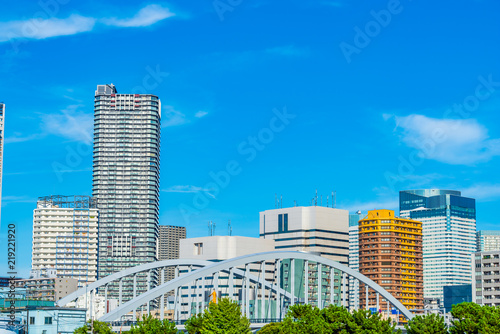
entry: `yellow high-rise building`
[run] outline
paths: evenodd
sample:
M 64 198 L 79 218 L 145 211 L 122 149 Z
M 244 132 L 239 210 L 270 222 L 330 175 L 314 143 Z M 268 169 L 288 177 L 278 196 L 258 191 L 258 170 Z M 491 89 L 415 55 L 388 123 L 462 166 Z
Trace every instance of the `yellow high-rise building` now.
M 414 220 L 395 217 L 393 210 L 373 210 L 363 219 L 359 221 L 359 271 L 387 290 L 408 309 L 423 309 L 423 264 L 422 241 L 422 223 Z M 371 308 L 377 308 L 377 296 L 372 290 L 368 294 L 368 304 L 366 300 L 365 286 L 360 286 L 360 306 Z M 378 310 L 387 310 L 387 304 L 380 299 L 378 303 Z

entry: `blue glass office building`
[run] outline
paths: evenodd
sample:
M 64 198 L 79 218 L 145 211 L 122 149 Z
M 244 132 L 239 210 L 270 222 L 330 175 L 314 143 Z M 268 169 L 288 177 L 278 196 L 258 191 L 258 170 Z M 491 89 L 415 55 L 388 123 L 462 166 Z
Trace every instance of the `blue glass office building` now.
M 475 199 L 463 197 L 460 191 L 435 189 L 425 189 L 423 190 L 409 190 L 400 192 L 400 216 L 421 221 L 423 225 L 423 249 L 424 271 L 424 298 L 438 298 L 443 306 L 443 286 L 471 284 L 472 274 L 471 256 L 476 250 L 476 216 Z

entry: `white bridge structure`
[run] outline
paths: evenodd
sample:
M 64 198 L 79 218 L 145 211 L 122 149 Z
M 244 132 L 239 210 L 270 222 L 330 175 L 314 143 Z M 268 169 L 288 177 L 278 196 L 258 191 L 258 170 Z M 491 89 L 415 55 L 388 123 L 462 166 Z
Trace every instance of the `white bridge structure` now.
M 385 289 L 357 271 L 337 262 L 311 253 L 290 251 L 275 251 L 247 255 L 219 262 L 183 259 L 153 262 L 130 268 L 110 275 L 74 292 L 58 301 L 57 305 L 64 306 L 90 293 L 90 298 L 97 289 L 108 300 L 108 287 L 112 284 L 118 285 L 119 294 L 117 307 L 98 319 L 99 321 L 113 322 L 122 320 L 126 316 L 135 321 L 137 310 L 158 311 L 161 320 L 167 310 L 175 322 L 182 323 L 193 315 L 203 312 L 208 306 L 210 294 L 216 291 L 218 298 L 227 297 L 236 301 L 241 305 L 242 313 L 255 323 L 267 323 L 281 320 L 287 312 L 289 306 L 296 304 L 309 304 L 322 308 L 332 304 L 348 307 L 348 285 L 349 277 L 359 281 L 366 290 L 365 309 L 369 308 L 368 295 L 375 296 L 377 311 L 380 303 L 387 303 L 387 310 L 393 308 L 409 320 L 414 315 Z M 136 278 L 140 273 L 149 275 L 148 291 L 137 295 L 137 282 Z M 127 301 L 123 300 L 123 280 L 133 280 L 133 298 Z M 175 279 L 164 282 L 166 268 L 175 268 Z M 158 274 L 159 281 L 157 286 L 152 287 L 151 278 Z M 90 308 L 90 318 L 94 314 Z

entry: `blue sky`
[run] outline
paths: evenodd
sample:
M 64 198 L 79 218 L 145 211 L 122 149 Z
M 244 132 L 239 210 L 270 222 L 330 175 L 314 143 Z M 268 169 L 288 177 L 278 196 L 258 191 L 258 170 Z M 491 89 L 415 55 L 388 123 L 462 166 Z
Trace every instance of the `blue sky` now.
M 456 189 L 477 200 L 478 229 L 497 229 L 500 198 L 500 68 L 499 2 L 493 0 L 429 2 L 419 1 L 294 1 L 183 1 L 161 2 L 43 0 L 7 2 L 0 13 L 0 100 L 6 103 L 1 240 L 5 246 L 7 223 L 17 223 L 18 271 L 26 276 L 30 267 L 32 216 L 37 197 L 54 194 L 91 194 L 93 95 L 97 84 L 114 83 L 120 93 L 141 92 L 157 94 L 162 100 L 161 206 L 160 223 L 186 226 L 190 237 L 208 235 L 207 221 L 217 222 L 216 234 L 227 234 L 227 220 L 231 219 L 234 235 L 258 236 L 258 212 L 275 207 L 275 194 L 283 195 L 283 206 L 308 205 L 317 190 L 326 205 L 326 196 L 337 191 L 337 207 L 353 211 L 380 208 L 398 209 L 398 190 L 434 187 Z M 0 271 L 5 272 L 5 260 L 1 260 Z

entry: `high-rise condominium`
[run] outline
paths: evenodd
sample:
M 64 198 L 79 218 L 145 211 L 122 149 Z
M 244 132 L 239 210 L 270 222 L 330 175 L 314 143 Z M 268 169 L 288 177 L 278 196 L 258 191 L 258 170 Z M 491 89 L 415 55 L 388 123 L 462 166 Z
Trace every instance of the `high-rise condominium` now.
M 460 191 L 431 189 L 423 190 L 409 190 L 400 192 L 400 216 L 421 221 L 423 225 L 423 250 L 424 272 L 424 298 L 437 298 L 443 306 L 443 286 L 471 284 L 472 277 L 471 256 L 476 250 L 476 218 L 475 199 L 462 197 Z
M 485 230 L 481 231 L 477 231 L 477 252 L 500 250 L 500 230 Z
M 100 212 L 99 229 L 99 261 L 98 276 L 101 278 L 126 268 L 157 260 L 159 226 L 160 131 L 161 105 L 157 96 L 149 94 L 118 94 L 114 85 L 98 85 L 95 95 L 94 131 L 93 188 L 93 195 L 97 200 Z M 149 278 L 144 275 L 137 275 L 137 294 L 146 291 Z M 132 298 L 132 280 L 123 280 L 123 301 Z M 118 284 L 109 287 L 108 295 L 112 298 L 116 298 L 118 291 Z
M 32 276 L 37 277 L 42 273 L 48 271 L 53 272 L 58 278 L 73 278 L 77 280 L 79 288 L 95 281 L 97 276 L 98 213 L 95 199 L 88 196 L 47 196 L 38 198 L 37 206 L 33 214 L 32 269 Z
M 5 105 L 4 103 L 0 103 L 0 213 L 1 211 L 2 187 L 3 167 L 3 154 L 4 134 L 4 125 L 5 109 Z
M 423 291 L 422 244 L 422 223 L 414 220 L 395 217 L 393 210 L 371 210 L 365 218 L 359 221 L 359 264 L 360 272 L 387 290 L 408 309 L 423 309 L 424 304 Z M 388 304 L 381 301 L 373 291 L 369 291 L 367 300 L 366 287 L 362 286 L 360 290 L 360 304 L 363 306 L 388 311 Z
M 163 260 L 178 259 L 180 250 L 180 239 L 186 239 L 186 228 L 184 227 L 178 226 L 160 225 L 159 236 L 159 260 Z M 167 268 L 165 275 L 165 281 L 168 281 L 174 278 L 174 268 Z

